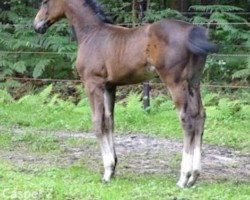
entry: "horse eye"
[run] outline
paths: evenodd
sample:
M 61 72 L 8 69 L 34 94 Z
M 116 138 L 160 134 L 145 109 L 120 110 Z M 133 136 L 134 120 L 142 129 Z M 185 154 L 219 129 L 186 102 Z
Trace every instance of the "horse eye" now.
M 44 0 L 42 3 L 43 5 L 48 3 L 49 0 Z

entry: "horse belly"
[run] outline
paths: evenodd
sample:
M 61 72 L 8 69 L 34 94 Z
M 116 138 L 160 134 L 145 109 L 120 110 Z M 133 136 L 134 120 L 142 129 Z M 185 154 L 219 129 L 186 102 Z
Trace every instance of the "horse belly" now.
M 146 65 L 141 67 L 136 67 L 138 68 L 131 69 L 122 74 L 121 73 L 118 77 L 117 74 L 115 77 L 111 78 L 110 82 L 114 83 L 117 85 L 123 85 L 140 83 L 144 81 L 149 80 L 157 76 L 156 74 L 155 67 L 149 64 Z

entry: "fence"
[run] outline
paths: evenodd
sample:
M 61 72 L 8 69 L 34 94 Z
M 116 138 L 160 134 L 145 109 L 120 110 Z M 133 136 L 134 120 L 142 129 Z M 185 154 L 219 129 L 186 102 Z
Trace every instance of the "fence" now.
M 75 83 L 82 83 L 82 81 L 80 80 L 59 79 L 51 79 L 27 78 L 9 77 L 5 77 L 4 80 L 12 80 L 30 82 L 38 82 L 36 81 L 50 83 L 55 82 L 53 83 L 61 82 L 66 83 L 70 82 Z M 143 83 L 143 105 L 145 110 L 147 110 L 148 107 L 150 107 L 150 96 L 151 86 L 160 86 L 164 87 L 166 86 L 162 83 L 158 83 L 146 82 L 148 83 Z M 211 88 L 230 89 L 245 89 L 250 91 L 250 86 L 236 85 L 220 85 L 206 84 L 202 84 L 201 87 L 204 88 Z
M 10 77 L 6 77 L 3 79 L 8 80 L 24 81 L 28 81 L 35 82 L 33 81 L 50 82 L 66 82 L 81 83 L 81 81 L 79 80 L 56 79 L 48 79 L 50 78 L 44 79 L 26 78 Z M 147 109 L 150 105 L 150 86 L 155 85 L 159 85 L 163 86 L 163 84 L 161 83 L 148 83 L 148 82 L 143 84 L 143 91 L 144 95 L 143 102 L 144 108 Z M 72 52 L 61 52 L 63 53 L 55 52 L 32 52 L 26 51 L 28 52 L 22 51 L 18 51 L 20 52 L 14 51 L 0 51 L 0 54 L 33 54 L 52 55 L 72 54 L 76 54 Z M 240 89 L 250 89 L 250 86 L 242 86 L 222 85 L 218 85 L 204 84 L 200 86 L 202 87 L 209 88 L 221 88 Z M 208 56 L 217 57 L 240 57 L 238 58 L 246 57 L 250 57 L 250 55 L 248 54 L 213 54 Z M 237 46 L 235 47 L 240 46 L 241 49 L 243 45 L 229 45 L 232 47 Z M 244 46 L 244 47 L 249 48 L 248 46 Z
M 76 54 L 73 52 L 43 52 L 20 51 L 0 51 L 0 54 L 31 54 L 52 55 L 57 55 Z M 25 81 L 32 81 L 53 82 L 70 82 L 79 83 L 82 81 L 78 80 L 74 80 L 52 79 L 40 79 L 28 78 L 8 77 L 3 78 L 6 80 L 12 79 L 10 80 Z M 144 83 L 143 89 L 144 91 L 144 106 L 146 109 L 149 105 L 150 97 L 150 85 L 161 84 L 159 83 Z M 250 89 L 250 87 L 248 86 L 243 86 L 221 85 L 211 85 L 205 84 L 201 86 L 203 87 L 216 88 L 221 88 L 242 89 Z M 213 54 L 209 56 L 218 57 L 236 57 L 240 58 L 245 57 L 250 57 L 250 55 L 248 54 Z M 243 48 L 250 49 L 250 46 L 244 45 L 230 45 L 218 44 L 220 47 L 225 48 Z M 212 24 L 219 25 L 245 25 L 250 26 L 250 23 L 242 22 L 236 22 L 232 23 L 211 23 L 208 25 L 214 25 Z M 29 24 L 15 24 L 10 26 L 17 26 L 30 27 L 33 25 Z M 201 14 L 200 12 L 182 12 L 182 14 L 197 14 L 197 13 Z M 135 25 L 135 24 L 130 23 L 125 23 L 127 24 L 120 24 L 118 25 L 130 26 Z M 237 11 L 237 14 L 248 15 L 250 15 L 250 12 L 246 12 L 238 13 Z M 204 25 L 204 23 L 194 23 L 197 25 Z M 0 24 L 0 26 L 5 26 L 2 24 Z M 140 25 L 140 23 L 137 24 L 136 25 Z M 211 14 L 211 13 L 206 13 L 209 14 Z

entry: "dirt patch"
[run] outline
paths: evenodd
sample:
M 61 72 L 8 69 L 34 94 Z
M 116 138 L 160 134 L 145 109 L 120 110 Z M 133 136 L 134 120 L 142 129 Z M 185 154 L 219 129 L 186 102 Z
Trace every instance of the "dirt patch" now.
M 142 174 L 167 174 L 176 176 L 179 176 L 179 172 L 181 159 L 182 143 L 179 141 L 154 137 L 143 134 L 116 134 L 115 137 L 116 149 L 118 157 L 118 162 L 117 175 L 129 173 Z M 71 165 L 75 163 L 79 163 L 97 171 L 102 171 L 102 166 L 101 155 L 94 134 L 90 133 L 53 132 L 52 132 L 59 140 L 61 149 L 60 153 L 52 154 L 33 154 L 20 151 L 0 151 L 0 159 L 10 160 L 20 164 L 31 163 L 37 164 L 60 165 Z M 250 181 L 250 153 L 244 153 L 228 148 L 211 145 L 203 145 L 202 170 L 201 179 L 231 180 L 232 179 L 238 181 Z M 73 144 L 69 145 L 66 141 L 72 138 L 76 140 L 88 141 L 81 144 Z M 22 133 L 19 129 L 16 133 Z

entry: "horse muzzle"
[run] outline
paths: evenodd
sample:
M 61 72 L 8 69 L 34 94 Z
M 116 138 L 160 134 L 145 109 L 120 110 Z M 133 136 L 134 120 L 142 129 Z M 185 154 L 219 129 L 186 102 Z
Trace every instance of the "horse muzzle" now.
M 40 20 L 42 21 L 35 20 L 34 23 L 34 28 L 36 32 L 40 34 L 44 34 L 47 30 L 52 24 L 49 20 Z

